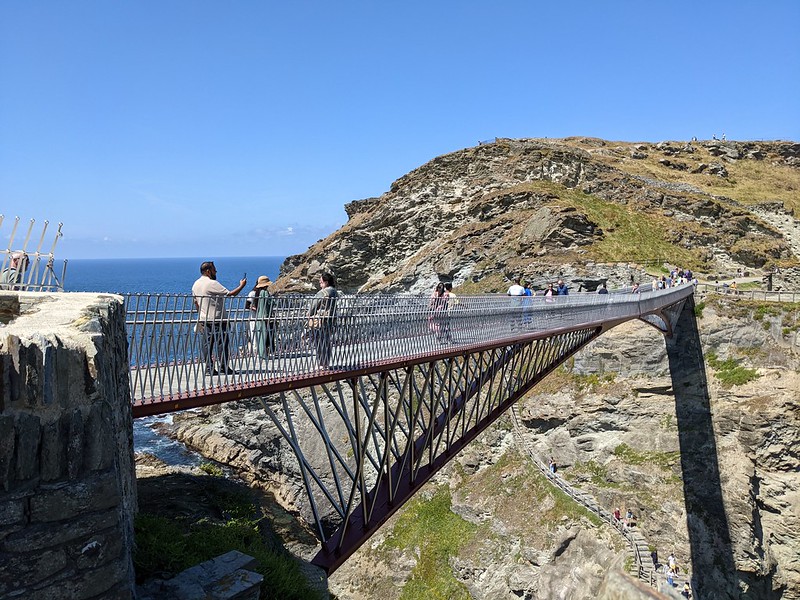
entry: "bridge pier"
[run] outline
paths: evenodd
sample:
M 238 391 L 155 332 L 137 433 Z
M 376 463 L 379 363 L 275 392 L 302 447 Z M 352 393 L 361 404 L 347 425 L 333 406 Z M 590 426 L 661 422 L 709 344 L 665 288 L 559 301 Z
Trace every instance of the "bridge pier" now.
M 109 295 L 0 292 L 0 597 L 25 597 L 49 599 L 134 598 L 134 575 L 131 555 L 133 544 L 133 517 L 136 506 L 136 495 L 124 312 L 120 298 Z

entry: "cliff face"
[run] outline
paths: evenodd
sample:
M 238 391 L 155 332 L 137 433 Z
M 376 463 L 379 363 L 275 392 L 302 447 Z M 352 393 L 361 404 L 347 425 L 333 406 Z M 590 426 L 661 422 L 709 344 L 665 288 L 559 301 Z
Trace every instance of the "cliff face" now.
M 521 275 L 538 285 L 562 274 L 577 289 L 580 284 L 608 278 L 620 284 L 643 273 L 638 266 L 657 258 L 722 277 L 761 268 L 788 267 L 780 275 L 798 279 L 793 270 L 800 255 L 800 226 L 793 216 L 800 207 L 800 144 L 719 142 L 642 144 L 613 143 L 589 139 L 555 140 L 502 140 L 438 157 L 394 182 L 389 191 L 379 197 L 348 204 L 349 222 L 341 229 L 285 263 L 278 289 L 306 291 L 320 268 L 334 270 L 344 291 L 377 290 L 427 292 L 442 278 L 466 289 L 503 292 L 510 276 Z M 612 273 L 596 263 L 623 262 L 625 267 Z
M 454 598 L 650 597 L 633 585 L 619 596 L 626 549 L 620 537 L 553 491 L 522 450 L 523 440 L 543 459 L 553 456 L 563 476 L 609 508 L 632 509 L 639 518 L 638 529 L 664 560 L 673 549 L 681 565 L 705 581 L 706 597 L 800 599 L 800 374 L 800 305 L 755 303 L 728 297 L 698 297 L 698 330 L 706 363 L 702 385 L 670 377 L 681 361 L 670 361 L 663 336 L 641 323 L 626 324 L 607 333 L 536 387 L 516 408 L 524 429 L 521 440 L 505 417 L 466 449 L 333 575 L 329 585 L 338 598 L 398 598 L 403 590 L 448 589 Z M 348 204 L 349 224 L 284 265 L 278 290 L 308 290 L 317 270 L 331 268 L 346 291 L 390 290 L 428 293 L 438 279 L 452 280 L 458 291 L 505 291 L 510 276 L 523 276 L 538 286 L 561 276 L 575 289 L 608 279 L 611 287 L 660 271 L 666 263 L 689 267 L 706 280 L 749 277 L 754 282 L 769 271 L 777 288 L 800 290 L 800 197 L 800 144 L 727 142 L 631 144 L 572 138 L 559 141 L 503 140 L 439 157 L 396 181 L 385 195 Z M 176 416 L 176 435 L 207 454 L 238 469 L 253 485 L 271 489 L 285 506 L 305 514 L 297 463 L 255 402 L 245 401 Z M 308 558 L 315 549 L 299 538 L 289 545 Z M 456 530 L 457 540 L 442 546 Z

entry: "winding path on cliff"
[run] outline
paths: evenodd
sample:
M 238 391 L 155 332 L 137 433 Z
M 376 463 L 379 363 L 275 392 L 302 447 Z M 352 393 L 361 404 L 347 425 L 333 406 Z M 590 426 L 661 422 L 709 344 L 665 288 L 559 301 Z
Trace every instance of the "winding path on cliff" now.
M 593 513 L 623 537 L 628 544 L 633 562 L 630 568 L 630 574 L 666 594 L 677 597 L 676 591 L 682 588 L 687 579 L 679 574 L 675 578 L 671 587 L 663 573 L 658 570 L 650 558 L 650 545 L 638 530 L 628 526 L 617 518 L 607 509 L 601 506 L 592 495 L 573 486 L 556 473 L 551 471 L 542 458 L 538 456 L 525 437 L 517 412 L 517 408 L 514 404 L 509 411 L 513 425 L 515 435 L 530 460 L 548 480 L 553 485 L 565 493 L 574 501 Z

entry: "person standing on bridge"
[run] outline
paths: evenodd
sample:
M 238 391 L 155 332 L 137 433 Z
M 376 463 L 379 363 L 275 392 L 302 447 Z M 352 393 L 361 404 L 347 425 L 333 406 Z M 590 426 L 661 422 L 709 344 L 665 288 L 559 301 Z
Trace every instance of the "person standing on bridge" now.
M 512 296 L 525 296 L 525 288 L 521 284 L 521 279 L 518 277 L 514 279 L 514 283 L 509 287 L 507 291 L 507 295 Z
M 331 273 L 322 272 L 319 277 L 320 290 L 314 297 L 308 312 L 308 327 L 311 341 L 316 350 L 317 360 L 320 367 L 325 369 L 329 368 L 332 351 L 332 337 L 335 320 L 335 312 L 338 295 L 336 288 L 336 279 Z
M 268 290 L 271 280 L 267 275 L 258 276 L 257 282 L 253 289 L 249 292 L 245 306 L 252 312 L 250 316 L 251 338 L 260 358 L 267 360 L 270 353 L 274 351 L 275 345 L 275 323 L 272 316 L 273 304 L 273 299 Z
M 192 292 L 195 306 L 198 311 L 198 323 L 195 331 L 202 334 L 201 356 L 206 366 L 205 371 L 206 375 L 219 375 L 218 371 L 214 368 L 213 357 L 215 347 L 221 373 L 231 374 L 235 372 L 229 365 L 229 347 L 227 313 L 225 309 L 225 299 L 239 294 L 245 286 L 247 282 L 246 278 L 242 278 L 238 286 L 230 291 L 217 281 L 217 271 L 213 261 L 206 261 L 201 264 L 200 269 L 201 276 L 193 283 Z
M 445 332 L 447 316 L 449 294 L 444 283 L 439 281 L 430 299 L 429 306 L 430 313 L 428 318 L 430 330 L 435 333 L 437 341 L 441 343 L 445 343 Z

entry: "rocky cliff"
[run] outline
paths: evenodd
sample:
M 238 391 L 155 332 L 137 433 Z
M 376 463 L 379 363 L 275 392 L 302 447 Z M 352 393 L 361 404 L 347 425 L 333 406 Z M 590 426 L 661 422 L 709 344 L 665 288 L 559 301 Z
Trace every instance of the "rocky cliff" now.
M 731 277 L 742 271 L 781 270 L 774 283 L 800 286 L 796 269 L 800 252 L 800 226 L 794 216 L 800 208 L 800 144 L 719 142 L 632 144 L 578 138 L 557 141 L 504 139 L 440 156 L 394 182 L 389 191 L 379 197 L 348 204 L 349 223 L 299 256 L 289 257 L 283 267 L 278 289 L 308 291 L 317 272 L 324 267 L 337 273 L 341 287 L 349 292 L 375 290 L 428 292 L 438 280 L 448 280 L 465 290 L 504 291 L 511 275 L 521 275 L 538 285 L 562 275 L 577 289 L 583 283 L 609 279 L 612 284 L 642 276 L 642 267 L 657 259 L 721 277 Z M 622 263 L 615 270 L 597 263 Z
M 650 592 L 622 582 L 627 552 L 621 537 L 548 485 L 522 449 L 524 441 L 543 458 L 553 456 L 563 476 L 608 507 L 635 511 L 640 531 L 662 558 L 674 550 L 682 567 L 703 581 L 704 598 L 800 598 L 800 436 L 800 305 L 765 304 L 728 296 L 697 297 L 697 325 L 705 367 L 683 379 L 685 367 L 655 330 L 641 323 L 623 325 L 604 335 L 534 389 L 516 408 L 523 425 L 522 440 L 505 417 L 466 449 L 333 575 L 329 585 L 338 598 L 460 597 L 467 598 L 648 598 Z M 658 273 L 668 264 L 690 267 L 707 280 L 749 277 L 755 286 L 769 273 L 776 287 L 799 289 L 800 223 L 794 216 L 800 207 L 800 144 L 727 142 L 632 144 L 571 138 L 559 141 L 503 140 L 439 157 L 396 181 L 385 195 L 348 205 L 349 224 L 283 266 L 279 290 L 306 290 L 319 269 L 333 269 L 346 291 L 392 290 L 428 293 L 436 280 L 450 280 L 462 291 L 504 291 L 510 277 L 518 274 L 539 285 L 561 276 L 575 288 L 608 280 L 611 286 Z M 175 419 L 177 436 L 206 454 L 235 467 L 254 485 L 272 490 L 282 504 L 302 517 L 305 508 L 296 463 L 256 402 L 245 401 L 183 414 Z M 302 557 L 314 554 L 305 537 L 298 536 L 288 544 Z

